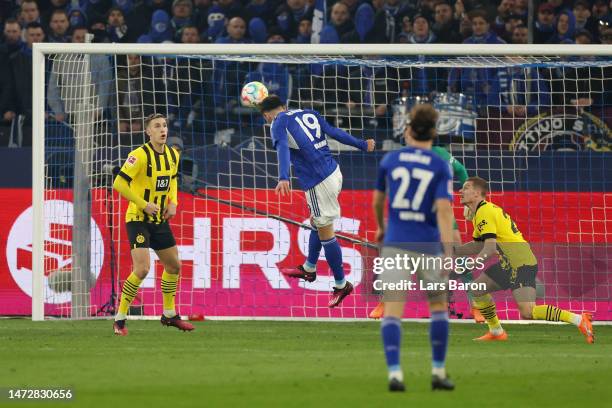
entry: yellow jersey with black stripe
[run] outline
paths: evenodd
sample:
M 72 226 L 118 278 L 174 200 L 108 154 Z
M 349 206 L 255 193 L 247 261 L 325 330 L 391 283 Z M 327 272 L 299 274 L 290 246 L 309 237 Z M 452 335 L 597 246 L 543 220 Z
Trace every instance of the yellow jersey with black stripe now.
M 169 201 L 177 204 L 176 181 L 180 157 L 179 153 L 172 147 L 164 146 L 163 153 L 156 152 L 150 142 L 130 152 L 118 175 L 124 179 L 130 184 L 130 190 L 147 203 L 149 202 L 159 205 L 160 211 L 154 216 L 147 215 L 135 202 L 130 201 L 126 214 L 126 222 L 135 221 L 142 221 L 152 223 L 163 223 L 163 212 Z
M 497 242 L 497 247 L 499 254 L 501 266 L 505 269 L 513 270 L 515 271 L 522 266 L 531 265 L 537 265 L 537 260 L 528 243 L 523 236 L 510 216 L 500 207 L 484 200 L 478 204 L 473 220 L 474 229 L 473 236 L 474 241 L 483 241 L 489 238 L 495 238 Z

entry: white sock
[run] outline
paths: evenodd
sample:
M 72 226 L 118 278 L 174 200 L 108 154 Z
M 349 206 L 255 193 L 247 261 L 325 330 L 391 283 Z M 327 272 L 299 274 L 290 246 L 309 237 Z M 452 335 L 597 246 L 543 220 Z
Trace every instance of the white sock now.
M 334 287 L 338 289 L 343 289 L 346 285 L 347 281 L 345 280 L 343 280 L 341 284 L 335 283 Z
M 400 368 L 399 370 L 395 370 L 389 371 L 388 376 L 389 381 L 392 381 L 390 380 L 395 379 L 401 382 L 403 382 L 403 373 Z
M 437 367 L 432 367 L 432 375 L 435 375 L 441 379 L 445 379 L 446 378 L 446 374 L 445 367 L 435 368 Z
M 116 321 L 123 320 L 127 319 L 127 315 L 123 313 L 117 313 L 114 320 Z
M 306 264 L 305 262 L 302 266 L 303 267 L 305 271 L 310 272 L 314 272 L 316 271 L 316 267 L 311 267 L 307 265 Z
M 501 327 L 497 328 L 490 329 L 490 331 L 493 335 L 498 336 L 502 334 L 503 334 L 504 331 L 502 327 L 500 326 Z
M 168 318 L 172 318 L 173 317 L 177 314 L 175 310 L 163 310 L 163 315 Z
M 579 327 L 582 319 L 582 316 L 578 314 L 573 313 L 572 319 L 572 323 L 578 327 Z

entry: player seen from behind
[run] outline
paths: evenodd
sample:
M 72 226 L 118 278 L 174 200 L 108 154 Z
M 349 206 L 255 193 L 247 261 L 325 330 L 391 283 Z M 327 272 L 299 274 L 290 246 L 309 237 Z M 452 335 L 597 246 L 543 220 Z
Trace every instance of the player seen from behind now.
M 452 254 L 453 228 L 452 197 L 452 178 L 449 164 L 431 151 L 436 132 L 437 112 L 430 104 L 416 105 L 410 113 L 411 121 L 404 134 L 408 146 L 385 155 L 380 164 L 373 200 L 374 213 L 378 227 L 377 240 L 382 243 L 381 256 L 385 263 L 396 258 L 422 258 L 425 253 L 431 260 L 443 253 L 449 258 Z M 427 295 L 431 314 L 430 337 L 432 352 L 432 390 L 454 390 L 454 385 L 446 375 L 445 362 L 449 329 L 447 291 L 441 287 L 448 279 L 448 275 L 433 261 L 410 270 L 396 265 L 383 271 L 379 276 L 383 284 L 400 284 L 411 279 L 411 275 L 415 272 L 422 285 L 439 285 L 437 290 L 428 290 Z M 400 365 L 401 321 L 406 300 L 406 290 L 394 290 L 389 285 L 389 290 L 383 287 L 384 315 L 381 325 L 381 332 L 388 369 L 389 391 L 404 391 L 403 372 Z M 388 220 L 386 226 L 384 220 L 384 205 L 388 197 Z

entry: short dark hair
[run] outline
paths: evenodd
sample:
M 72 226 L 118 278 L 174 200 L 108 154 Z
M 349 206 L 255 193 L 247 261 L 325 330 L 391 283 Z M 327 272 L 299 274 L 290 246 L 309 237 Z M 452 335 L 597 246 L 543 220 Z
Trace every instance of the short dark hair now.
M 466 182 L 471 182 L 474 188 L 480 190 L 483 196 L 487 195 L 489 191 L 489 188 L 487 180 L 477 176 L 473 176 L 466 179 Z
M 151 121 L 155 120 L 156 119 L 162 118 L 166 120 L 166 116 L 160 113 L 154 113 L 145 117 L 144 121 L 144 125 L 145 129 L 147 128 Z
M 38 22 L 30 22 L 32 23 L 28 23 L 26 27 L 26 30 L 31 29 L 36 29 L 40 28 L 44 33 L 44 29 L 42 25 Z
M 56 9 L 52 11 L 51 15 L 51 19 L 52 19 L 54 15 L 58 14 L 62 14 L 66 16 L 67 20 L 68 18 L 68 13 L 63 9 Z
M 4 25 L 13 24 L 19 24 L 18 20 L 14 18 L 9 18 L 5 20 Z
M 469 12 L 468 15 L 470 22 L 475 18 L 479 17 L 483 19 L 489 24 L 491 23 L 491 19 L 489 15 L 486 10 L 480 9 L 476 9 Z
M 413 139 L 420 141 L 427 141 L 432 140 L 435 136 L 436 125 L 438 118 L 438 113 L 431 104 L 418 104 L 411 109 L 410 116 L 410 126 L 413 132 Z
M 113 11 L 119 11 L 125 18 L 125 14 L 124 12 L 121 8 L 114 6 L 109 9 L 106 14 L 106 19 L 108 19 L 108 18 Z
M 284 104 L 280 98 L 276 95 L 272 94 L 262 100 L 262 101 L 258 106 L 259 109 L 261 113 L 265 113 L 284 106 Z

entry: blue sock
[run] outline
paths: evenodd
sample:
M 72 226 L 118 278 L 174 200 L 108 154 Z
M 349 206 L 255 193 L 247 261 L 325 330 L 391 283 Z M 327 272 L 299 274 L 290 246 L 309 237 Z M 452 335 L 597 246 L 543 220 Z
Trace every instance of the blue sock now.
M 308 268 L 312 269 L 316 268 L 316 264 L 319 258 L 322 247 L 322 245 L 318 235 L 318 231 L 316 229 L 311 231 L 309 239 L 308 248 L 308 256 L 305 264 Z
M 382 319 L 381 328 L 381 332 L 386 360 L 389 372 L 400 371 L 400 354 L 401 332 L 401 323 L 400 319 L 393 317 L 386 317 Z
M 431 316 L 430 331 L 430 340 L 432 348 L 432 366 L 435 368 L 443 368 L 445 365 L 445 360 L 448 340 L 449 330 L 448 312 L 444 311 L 438 311 L 436 312 L 432 312 Z
M 337 240 L 334 236 L 331 240 L 320 241 L 324 249 L 326 259 L 333 273 L 336 287 L 343 287 L 345 283 L 341 248 L 337 241 Z

